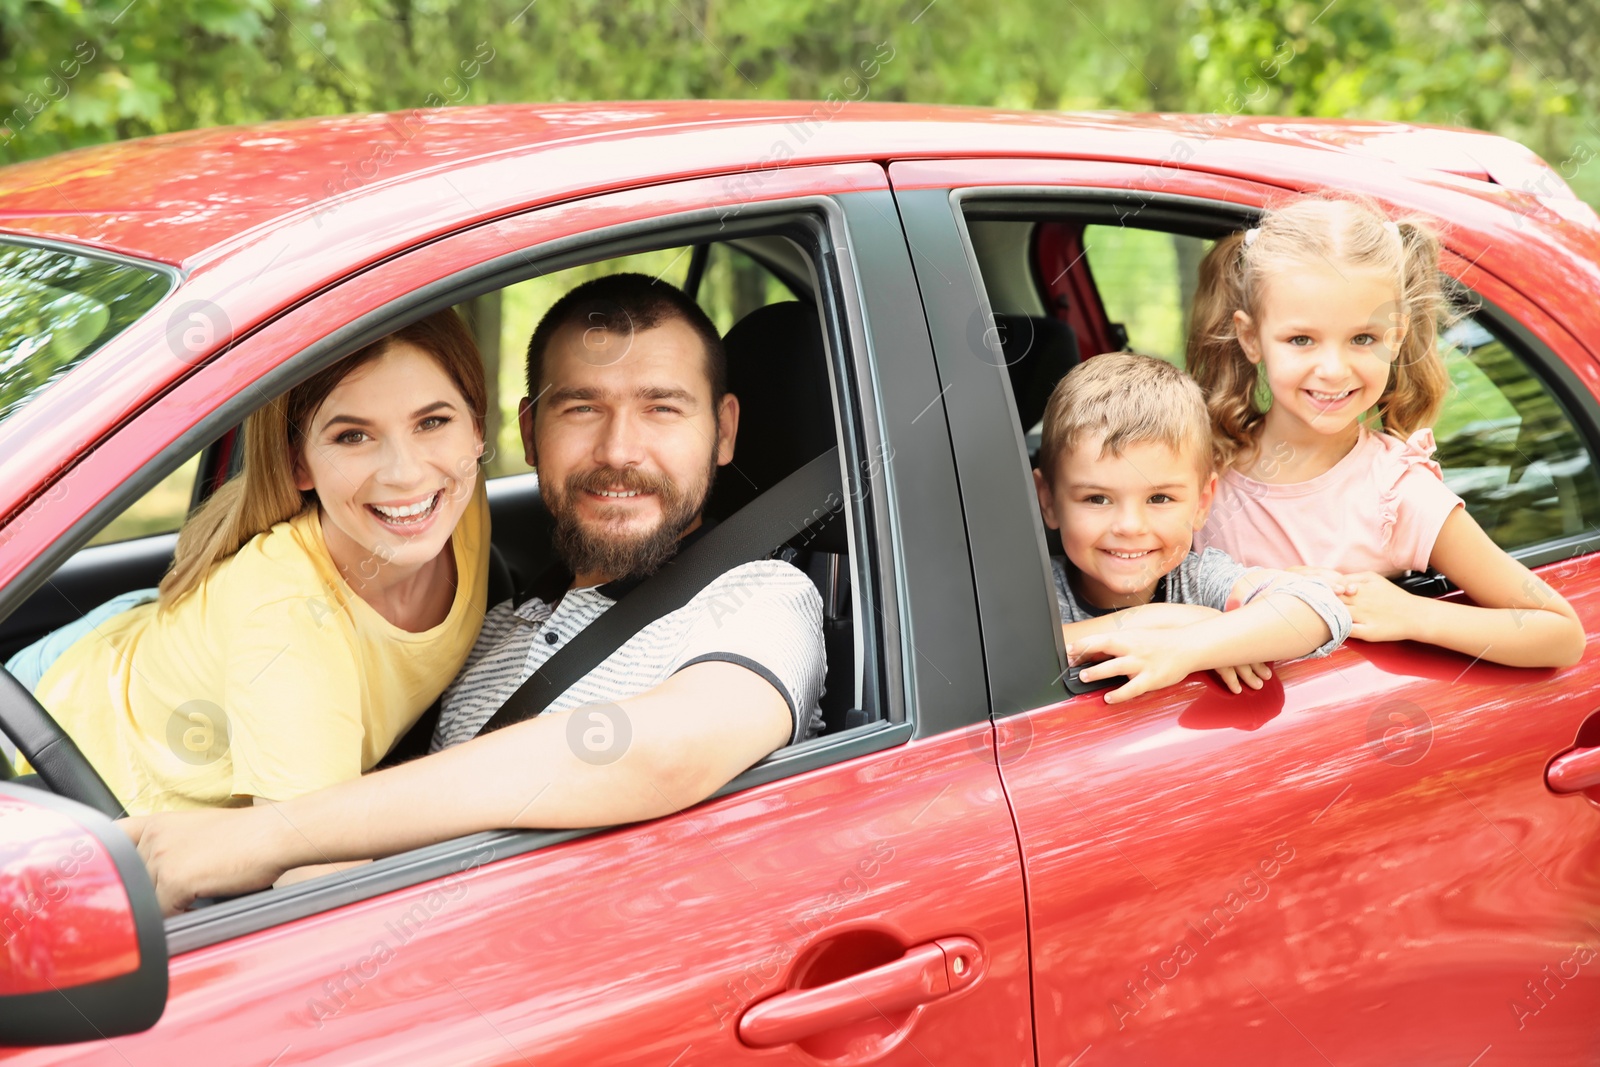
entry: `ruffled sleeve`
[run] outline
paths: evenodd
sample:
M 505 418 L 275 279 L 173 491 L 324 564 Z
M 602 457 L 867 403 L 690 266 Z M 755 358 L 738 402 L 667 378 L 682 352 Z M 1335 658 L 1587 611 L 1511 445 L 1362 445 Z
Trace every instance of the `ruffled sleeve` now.
M 1432 458 L 1437 446 L 1431 428 L 1421 428 L 1403 440 L 1387 434 L 1377 434 L 1384 447 L 1374 472 L 1379 490 L 1380 544 L 1395 570 L 1426 571 L 1439 532 L 1452 510 L 1464 502 L 1444 484 L 1441 465 Z

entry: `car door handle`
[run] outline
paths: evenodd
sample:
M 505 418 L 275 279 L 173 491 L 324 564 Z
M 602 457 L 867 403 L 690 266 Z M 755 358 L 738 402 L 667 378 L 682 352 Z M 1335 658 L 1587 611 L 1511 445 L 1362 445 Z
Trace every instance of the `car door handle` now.
M 1552 760 L 1547 769 L 1546 778 L 1549 788 L 1556 793 L 1573 793 L 1600 786 L 1600 747 L 1574 748 Z
M 795 1042 L 811 1035 L 931 1002 L 970 987 L 982 971 L 983 956 L 976 942 L 964 937 L 950 937 L 913 947 L 897 960 L 818 987 L 784 992 L 753 1005 L 740 1019 L 738 1031 L 741 1041 L 752 1048 L 768 1048 Z

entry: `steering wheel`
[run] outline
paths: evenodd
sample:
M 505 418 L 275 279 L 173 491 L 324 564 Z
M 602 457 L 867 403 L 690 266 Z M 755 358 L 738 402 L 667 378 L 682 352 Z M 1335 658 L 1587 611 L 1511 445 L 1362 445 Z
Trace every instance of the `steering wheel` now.
M 126 815 L 121 804 L 77 745 L 61 728 L 29 691 L 8 671 L 0 666 L 0 729 L 13 741 L 43 782 L 53 793 L 84 804 L 113 820 Z

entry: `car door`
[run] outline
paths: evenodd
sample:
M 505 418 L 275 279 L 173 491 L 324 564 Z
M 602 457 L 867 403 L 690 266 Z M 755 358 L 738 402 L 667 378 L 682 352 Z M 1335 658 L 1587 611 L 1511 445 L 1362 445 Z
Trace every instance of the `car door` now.
M 1001 767 L 1022 842 L 1029 897 L 1035 1024 L 1040 1062 L 1437 1064 L 1593 1062 L 1600 953 L 1600 885 L 1592 875 L 1600 846 L 1600 815 L 1588 801 L 1546 788 L 1546 765 L 1589 729 L 1600 672 L 1593 655 L 1566 671 L 1508 669 L 1421 645 L 1352 643 L 1325 660 L 1282 665 L 1265 689 L 1233 697 L 1208 675 L 1112 708 L 1096 693 L 1068 694 L 1040 526 L 1006 364 L 1012 353 L 985 334 L 993 321 L 968 226 L 975 219 L 1050 219 L 1071 205 L 1111 226 L 1203 221 L 1263 203 L 1274 190 L 1256 182 L 1185 170 L 1064 160 L 986 160 L 890 164 L 947 395 L 973 555 Z M 1585 440 L 1592 468 L 1594 364 L 1588 351 L 1497 271 L 1539 268 L 1515 250 L 1469 195 L 1412 193 L 1455 223 L 1447 266 L 1485 299 L 1484 314 L 1524 341 Z M 1600 601 L 1588 528 L 1525 551 L 1593 630 Z M 1560 269 L 1521 282 L 1559 292 Z M 1346 187 L 1390 193 L 1374 176 Z
M 345 1063 L 361 1061 L 419 1064 L 1033 1063 L 1027 941 L 1020 852 L 996 764 L 967 546 L 940 387 L 903 237 L 880 165 L 846 164 L 763 173 L 756 185 L 709 178 L 583 199 L 458 233 L 376 266 L 283 316 L 196 372 L 153 405 L 126 449 L 103 448 L 83 459 L 84 485 L 162 464 L 238 418 L 246 393 L 272 394 L 310 360 L 348 350 L 398 315 L 456 302 L 497 283 L 657 240 L 720 237 L 767 225 L 815 242 L 813 268 L 834 354 L 863 672 L 857 718 L 843 730 L 777 753 L 712 801 L 647 824 L 594 832 L 490 833 L 436 845 L 348 872 L 215 905 L 170 920 L 171 1001 L 154 1030 L 112 1042 L 19 1054 L 17 1063 Z M 89 506 L 61 523 L 95 517 Z

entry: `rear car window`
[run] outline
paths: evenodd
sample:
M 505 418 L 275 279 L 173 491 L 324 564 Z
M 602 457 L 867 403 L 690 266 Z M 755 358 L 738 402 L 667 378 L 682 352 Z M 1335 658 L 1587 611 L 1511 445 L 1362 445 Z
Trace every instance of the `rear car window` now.
M 164 269 L 50 247 L 0 240 L 0 421 L 4 421 L 32 398 L 128 327 L 166 295 L 174 281 Z
M 1478 317 L 1466 317 L 1442 337 L 1451 390 L 1433 430 L 1446 484 L 1462 497 L 1469 512 L 1499 546 L 1511 552 L 1552 540 L 1588 533 L 1600 527 L 1600 477 L 1587 444 L 1558 399 L 1521 356 Z

